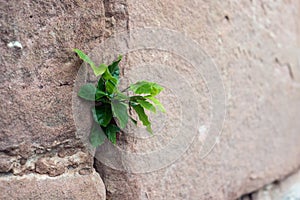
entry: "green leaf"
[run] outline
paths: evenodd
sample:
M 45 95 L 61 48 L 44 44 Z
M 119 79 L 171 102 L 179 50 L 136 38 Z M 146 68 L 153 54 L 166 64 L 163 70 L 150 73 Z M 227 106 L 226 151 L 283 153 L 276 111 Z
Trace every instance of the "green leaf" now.
M 137 100 L 144 100 L 146 99 L 142 96 L 131 96 L 130 99 L 130 101 L 137 102 Z
M 91 66 L 96 77 L 98 77 L 98 76 L 103 74 L 106 70 L 108 67 L 108 66 L 104 64 L 101 64 L 97 67 L 93 67 Z
M 122 56 L 120 55 L 117 60 L 112 63 L 112 64 L 108 66 L 109 71 L 112 75 L 113 76 L 118 79 L 119 79 L 120 70 L 118 65 L 122 58 Z
M 122 100 L 129 100 L 130 98 L 130 97 L 118 91 L 117 92 L 115 96 L 115 99 Z
M 81 59 L 89 64 L 92 68 L 96 66 L 95 65 L 92 61 L 85 53 L 78 49 L 73 49 L 74 52 L 76 52 L 80 59 Z
M 100 64 L 97 68 L 94 63 L 85 53 L 78 49 L 73 49 L 74 53 L 75 51 L 79 57 L 84 61 L 90 65 L 96 77 L 103 74 L 108 67 L 108 66 L 104 64 Z
M 112 75 L 108 69 L 106 69 L 102 76 L 105 80 L 117 79 L 116 80 L 118 79 L 113 76 Z
M 101 99 L 102 97 L 107 96 L 108 96 L 108 94 L 102 91 L 97 88 L 96 91 L 95 97 L 96 101 Z
M 146 126 L 147 131 L 151 133 L 152 133 L 151 124 L 149 120 L 147 115 L 145 113 L 144 108 L 140 105 L 132 105 L 133 108 L 136 112 L 137 113 L 140 120 L 141 122 L 142 120 L 143 125 Z
M 102 144 L 105 140 L 106 137 L 105 134 L 99 125 L 95 123 L 93 123 L 93 126 L 91 130 L 90 137 L 90 142 L 93 147 L 97 147 Z
M 105 97 L 107 96 L 103 97 L 99 99 L 98 98 L 96 103 L 95 101 L 96 105 L 96 106 L 100 105 L 98 103 L 100 102 L 110 104 L 111 101 L 110 101 L 109 97 Z
M 150 110 L 150 111 L 155 113 L 156 111 L 155 105 L 154 107 L 150 102 L 149 102 L 145 100 L 137 100 L 138 103 L 144 108 L 148 110 Z
M 108 67 L 106 64 L 101 64 L 97 67 L 96 67 L 94 62 L 84 53 L 81 50 L 77 49 L 73 49 L 74 52 L 76 52 L 80 59 L 89 64 L 93 70 L 93 71 L 95 75 L 95 76 L 99 76 L 103 74 Z
M 102 76 L 102 77 L 105 81 L 105 85 L 106 91 L 110 94 L 112 94 L 116 92 L 117 90 L 118 92 L 117 86 L 118 88 L 118 79 L 111 75 L 111 74 L 107 68 L 105 72 Z
M 114 144 L 116 144 L 116 135 L 118 131 L 119 133 L 120 129 L 120 128 L 113 124 L 110 124 L 106 127 L 105 132 L 109 140 Z
M 95 100 L 96 88 L 94 85 L 89 83 L 90 84 L 86 84 L 82 86 L 81 87 L 78 93 L 78 96 L 84 99 L 88 100 L 93 101 Z
M 111 80 L 107 80 L 105 84 L 107 93 L 112 94 L 118 91 L 117 87 L 118 83 L 117 84 L 117 79 L 109 79 Z
M 155 96 L 159 94 L 164 88 L 158 84 L 153 82 L 141 81 L 138 82 L 130 85 L 130 90 L 134 92 L 136 94 L 148 94 L 152 96 Z
M 103 77 L 99 78 L 97 86 L 97 89 L 101 91 L 105 91 L 105 81 Z
M 129 89 L 135 93 L 138 94 L 150 94 L 151 92 L 151 84 L 148 82 L 144 81 L 140 81 L 134 84 L 131 84 Z
M 112 100 L 111 104 L 113 115 L 113 116 L 117 118 L 121 129 L 125 128 L 128 122 L 128 121 L 127 105 L 126 104 L 114 99 L 115 100 Z
M 108 125 L 112 118 L 112 113 L 110 104 L 103 104 L 103 105 L 92 108 L 92 112 L 94 120 L 100 125 L 106 127 Z
M 161 112 L 165 113 L 166 111 L 164 107 L 159 100 L 152 96 L 145 96 L 145 98 L 151 100 L 158 108 Z

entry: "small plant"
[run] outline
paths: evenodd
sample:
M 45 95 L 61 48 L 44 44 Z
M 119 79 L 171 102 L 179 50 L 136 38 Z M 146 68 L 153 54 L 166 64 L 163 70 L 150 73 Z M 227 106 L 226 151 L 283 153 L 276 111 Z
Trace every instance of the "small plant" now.
M 119 56 L 117 60 L 113 61 L 110 65 L 101 64 L 97 67 L 90 58 L 79 49 L 74 49 L 78 56 L 91 67 L 96 77 L 100 76 L 97 85 L 89 83 L 82 86 L 78 92 L 78 96 L 86 100 L 95 102 L 95 107 L 92 108 L 92 114 L 94 121 L 90 136 L 90 141 L 93 146 L 96 147 L 102 144 L 107 137 L 113 144 L 116 144 L 117 138 L 117 133 L 126 127 L 129 119 L 137 126 L 137 120 L 133 118 L 130 111 L 134 110 L 137 114 L 138 118 L 146 128 L 148 132 L 152 133 L 151 124 L 147 115 L 145 109 L 155 113 L 157 107 L 160 111 L 165 112 L 163 105 L 160 102 L 155 96 L 159 94 L 164 88 L 158 84 L 153 82 L 141 81 L 130 85 L 125 90 L 121 91 L 118 89 L 120 73 L 119 64 L 123 56 Z M 123 92 L 130 91 L 135 95 L 128 96 Z

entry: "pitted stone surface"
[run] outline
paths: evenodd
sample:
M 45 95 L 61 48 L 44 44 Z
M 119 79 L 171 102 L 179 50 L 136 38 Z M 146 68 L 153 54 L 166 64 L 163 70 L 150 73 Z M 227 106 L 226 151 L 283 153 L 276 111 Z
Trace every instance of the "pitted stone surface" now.
M 257 189 L 275 180 L 280 179 L 298 168 L 300 164 L 299 127 L 300 100 L 299 85 L 299 62 L 296 58 L 299 47 L 299 4 L 296 0 L 271 2 L 267 1 L 220 1 L 189 0 L 161 1 L 148 0 L 144 1 L 121 0 L 111 1 L 16 1 L 1 1 L 0 36 L 0 74 L 1 92 L 0 172 L 4 174 L 0 179 L 1 199 L 24 199 L 20 197 L 48 199 L 58 199 L 71 198 L 78 199 L 98 197 L 104 199 L 104 187 L 99 178 L 92 170 L 92 157 L 86 151 L 81 140 L 76 137 L 71 106 L 73 84 L 78 68 L 82 64 L 70 49 L 76 47 L 88 52 L 112 34 L 132 28 L 157 27 L 173 29 L 187 35 L 198 43 L 217 65 L 224 83 L 226 95 L 227 115 L 222 134 L 213 150 L 205 159 L 201 159 L 199 146 L 203 139 L 199 136 L 184 155 L 171 165 L 157 171 L 145 174 L 132 174 L 110 170 L 98 161 L 96 167 L 104 179 L 109 199 L 212 199 L 221 200 L 233 199 Z M 134 79 L 131 64 L 140 63 L 143 55 L 143 61 L 153 61 L 155 54 L 144 52 L 133 52 L 126 57 L 122 73 Z M 136 143 L 136 139 L 128 139 L 126 149 L 136 152 L 151 148 L 155 149 L 157 144 Z M 206 121 L 209 109 L 205 87 L 200 84 L 196 89 L 206 94 L 199 99 L 199 105 L 202 109 L 201 118 Z M 189 65 L 181 68 L 182 61 L 166 57 L 166 62 L 188 74 L 194 74 Z M 46 175 L 26 175 L 21 178 L 10 174 L 19 174 L 38 173 Z M 69 172 L 75 169 L 81 174 L 91 174 L 86 176 L 76 176 Z M 204 132 L 208 127 L 206 123 L 198 129 Z M 67 193 L 61 190 L 66 183 Z M 157 60 L 165 54 L 158 53 Z M 15 186 L 24 190 L 16 192 Z M 173 132 L 165 137 L 171 137 Z M 179 113 L 174 109 L 174 114 Z
M 1 190 L 0 199 L 105 199 L 104 186 L 100 178 L 93 170 L 93 157 L 84 146 L 84 141 L 77 137 L 72 112 L 72 95 L 74 80 L 81 62 L 71 49 L 78 48 L 88 52 L 119 28 L 127 29 L 127 11 L 123 0 L 109 1 L 84 1 L 78 0 L 56 1 L 52 0 L 36 1 L 0 0 L 0 80 L 1 86 L 0 103 L 0 186 Z M 86 176 L 75 175 L 79 173 Z M 15 175 L 23 175 L 21 178 Z
M 98 169 L 102 169 L 107 176 L 104 181 L 107 185 L 110 199 L 206 199 L 225 200 L 234 199 L 258 189 L 271 182 L 279 180 L 297 169 L 300 164 L 300 137 L 299 130 L 300 104 L 299 81 L 298 76 L 300 68 L 297 58 L 299 45 L 299 6 L 297 1 L 278 1 L 274 2 L 266 1 L 185 1 L 181 0 L 169 1 L 136 1 L 128 0 L 129 20 L 129 28 L 155 27 L 166 28 L 182 32 L 197 42 L 202 49 L 210 56 L 217 65 L 224 83 L 226 96 L 226 118 L 221 137 L 213 150 L 204 160 L 200 156 L 201 137 L 197 138 L 186 153 L 178 160 L 170 165 L 158 171 L 142 174 L 133 174 L 121 172 L 109 177 L 110 170 L 105 168 L 103 164 L 98 163 Z M 156 57 L 150 52 L 137 51 L 129 54 L 128 59 L 130 65 L 125 67 L 124 74 L 133 74 L 130 70 L 134 68 L 137 62 L 153 60 L 160 61 L 160 55 L 164 58 L 163 62 L 169 63 L 168 59 L 172 60 L 174 68 L 181 68 L 181 63 L 172 57 L 168 57 L 163 53 Z M 146 145 L 138 139 L 132 139 L 129 143 L 132 152 L 144 152 L 147 147 L 153 148 L 156 144 Z M 123 192 L 118 190 L 124 181 L 129 189 Z M 160 77 L 161 73 L 151 71 L 149 77 Z M 207 101 L 198 100 L 201 107 L 206 108 Z M 193 70 L 187 66 L 187 73 L 193 74 Z M 146 78 L 149 69 L 144 65 Z M 200 131 L 206 130 L 206 126 L 200 126 Z M 135 181 L 125 181 L 129 179 Z
M 258 191 L 257 191 L 252 194 L 251 195 L 253 200 L 296 200 L 300 199 L 300 173 L 298 170 L 298 172 L 289 176 L 283 180 L 279 181 L 277 181 L 274 183 L 268 185 Z M 245 199 L 240 199 L 243 200 Z
M 23 159 L 32 159 L 36 156 L 50 152 L 62 151 L 71 147 L 75 150 L 73 154 L 79 151 L 84 151 L 82 143 L 75 135 L 76 130 L 73 122 L 71 105 L 73 84 L 80 62 L 73 52 L 72 48 L 80 48 L 86 51 L 92 49 L 95 44 L 101 41 L 106 33 L 104 5 L 102 1 L 68 1 L 60 2 L 48 0 L 50 1 L 1 1 L 0 33 L 1 37 L 0 44 L 1 73 L 0 77 L 1 87 L 1 111 L 0 154 L 11 156 L 17 164 Z M 7 172 L 7 167 L 1 167 L 0 172 Z M 14 165 L 11 170 L 15 169 Z
M 73 174 L 66 173 L 60 176 L 54 178 L 50 178 L 44 175 L 25 175 L 21 177 L 16 176 L 14 177 L 0 177 L 1 200 L 13 200 L 30 199 L 51 200 L 64 199 L 83 200 L 81 199 L 92 200 L 96 199 L 99 200 L 105 200 L 105 188 L 103 183 L 101 179 L 97 173 L 94 172 L 89 175 L 85 175 Z
M 115 31 L 127 28 L 127 12 L 124 1 L 65 1 L 61 2 L 49 0 L 45 1 L 12 1 L 1 1 L 0 14 L 1 12 L 0 27 L 0 53 L 1 67 L 0 71 L 1 93 L 0 97 L 1 101 L 0 163 L 0 172 L 12 172 L 16 174 L 25 174 L 34 171 L 34 162 L 47 157 L 64 157 L 84 153 L 89 159 L 83 158 L 76 167 L 92 168 L 92 157 L 86 150 L 82 140 L 77 137 L 72 112 L 72 95 L 74 80 L 81 62 L 71 49 L 78 48 L 88 52 Z M 64 173 L 67 163 L 53 162 L 51 169 L 59 171 L 52 175 Z M 44 173 L 39 162 L 36 172 Z

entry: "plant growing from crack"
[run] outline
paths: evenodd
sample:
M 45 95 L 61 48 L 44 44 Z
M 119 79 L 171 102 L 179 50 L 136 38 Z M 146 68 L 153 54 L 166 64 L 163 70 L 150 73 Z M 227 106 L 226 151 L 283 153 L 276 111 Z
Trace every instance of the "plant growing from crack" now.
M 78 56 L 91 67 L 96 77 L 100 77 L 96 86 L 94 84 L 88 83 L 80 87 L 78 94 L 79 97 L 86 100 L 95 102 L 95 107 L 92 108 L 92 114 L 94 121 L 90 135 L 90 141 L 92 146 L 96 147 L 102 144 L 106 138 L 114 144 L 116 144 L 117 138 L 117 133 L 126 127 L 129 119 L 137 126 L 137 121 L 129 111 L 135 110 L 138 118 L 146 128 L 148 132 L 152 134 L 151 124 L 147 115 L 145 109 L 155 113 L 158 108 L 161 112 L 165 112 L 164 107 L 156 97 L 164 88 L 157 83 L 145 81 L 139 81 L 133 84 L 130 84 L 125 90 L 121 91 L 119 89 L 119 83 L 120 73 L 119 64 L 123 56 L 119 56 L 117 60 L 113 61 L 110 65 L 102 64 L 98 66 L 84 53 L 78 49 L 74 49 Z M 129 96 L 123 93 L 130 90 L 134 95 Z

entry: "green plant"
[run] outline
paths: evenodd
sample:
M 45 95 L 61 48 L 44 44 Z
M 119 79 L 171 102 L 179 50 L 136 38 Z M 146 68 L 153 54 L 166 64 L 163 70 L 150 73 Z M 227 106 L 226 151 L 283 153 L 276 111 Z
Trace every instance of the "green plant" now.
M 153 82 L 141 81 L 130 85 L 125 90 L 121 91 L 118 89 L 120 73 L 119 64 L 123 56 L 119 56 L 117 60 L 113 61 L 110 65 L 101 64 L 97 67 L 90 58 L 79 49 L 74 49 L 78 56 L 91 67 L 96 77 L 100 76 L 97 85 L 89 83 L 82 86 L 78 92 L 78 96 L 86 100 L 95 102 L 95 107 L 92 108 L 92 114 L 95 121 L 91 130 L 90 139 L 91 144 L 96 147 L 102 144 L 106 137 L 113 143 L 116 144 L 117 138 L 117 133 L 124 129 L 130 119 L 133 123 L 137 125 L 137 120 L 133 118 L 129 111 L 135 111 L 139 119 L 146 128 L 148 132 L 152 133 L 151 124 L 147 115 L 145 109 L 155 113 L 157 107 L 160 111 L 165 112 L 164 107 L 156 97 L 164 88 L 158 84 Z M 133 94 L 131 97 L 123 93 L 130 90 Z

